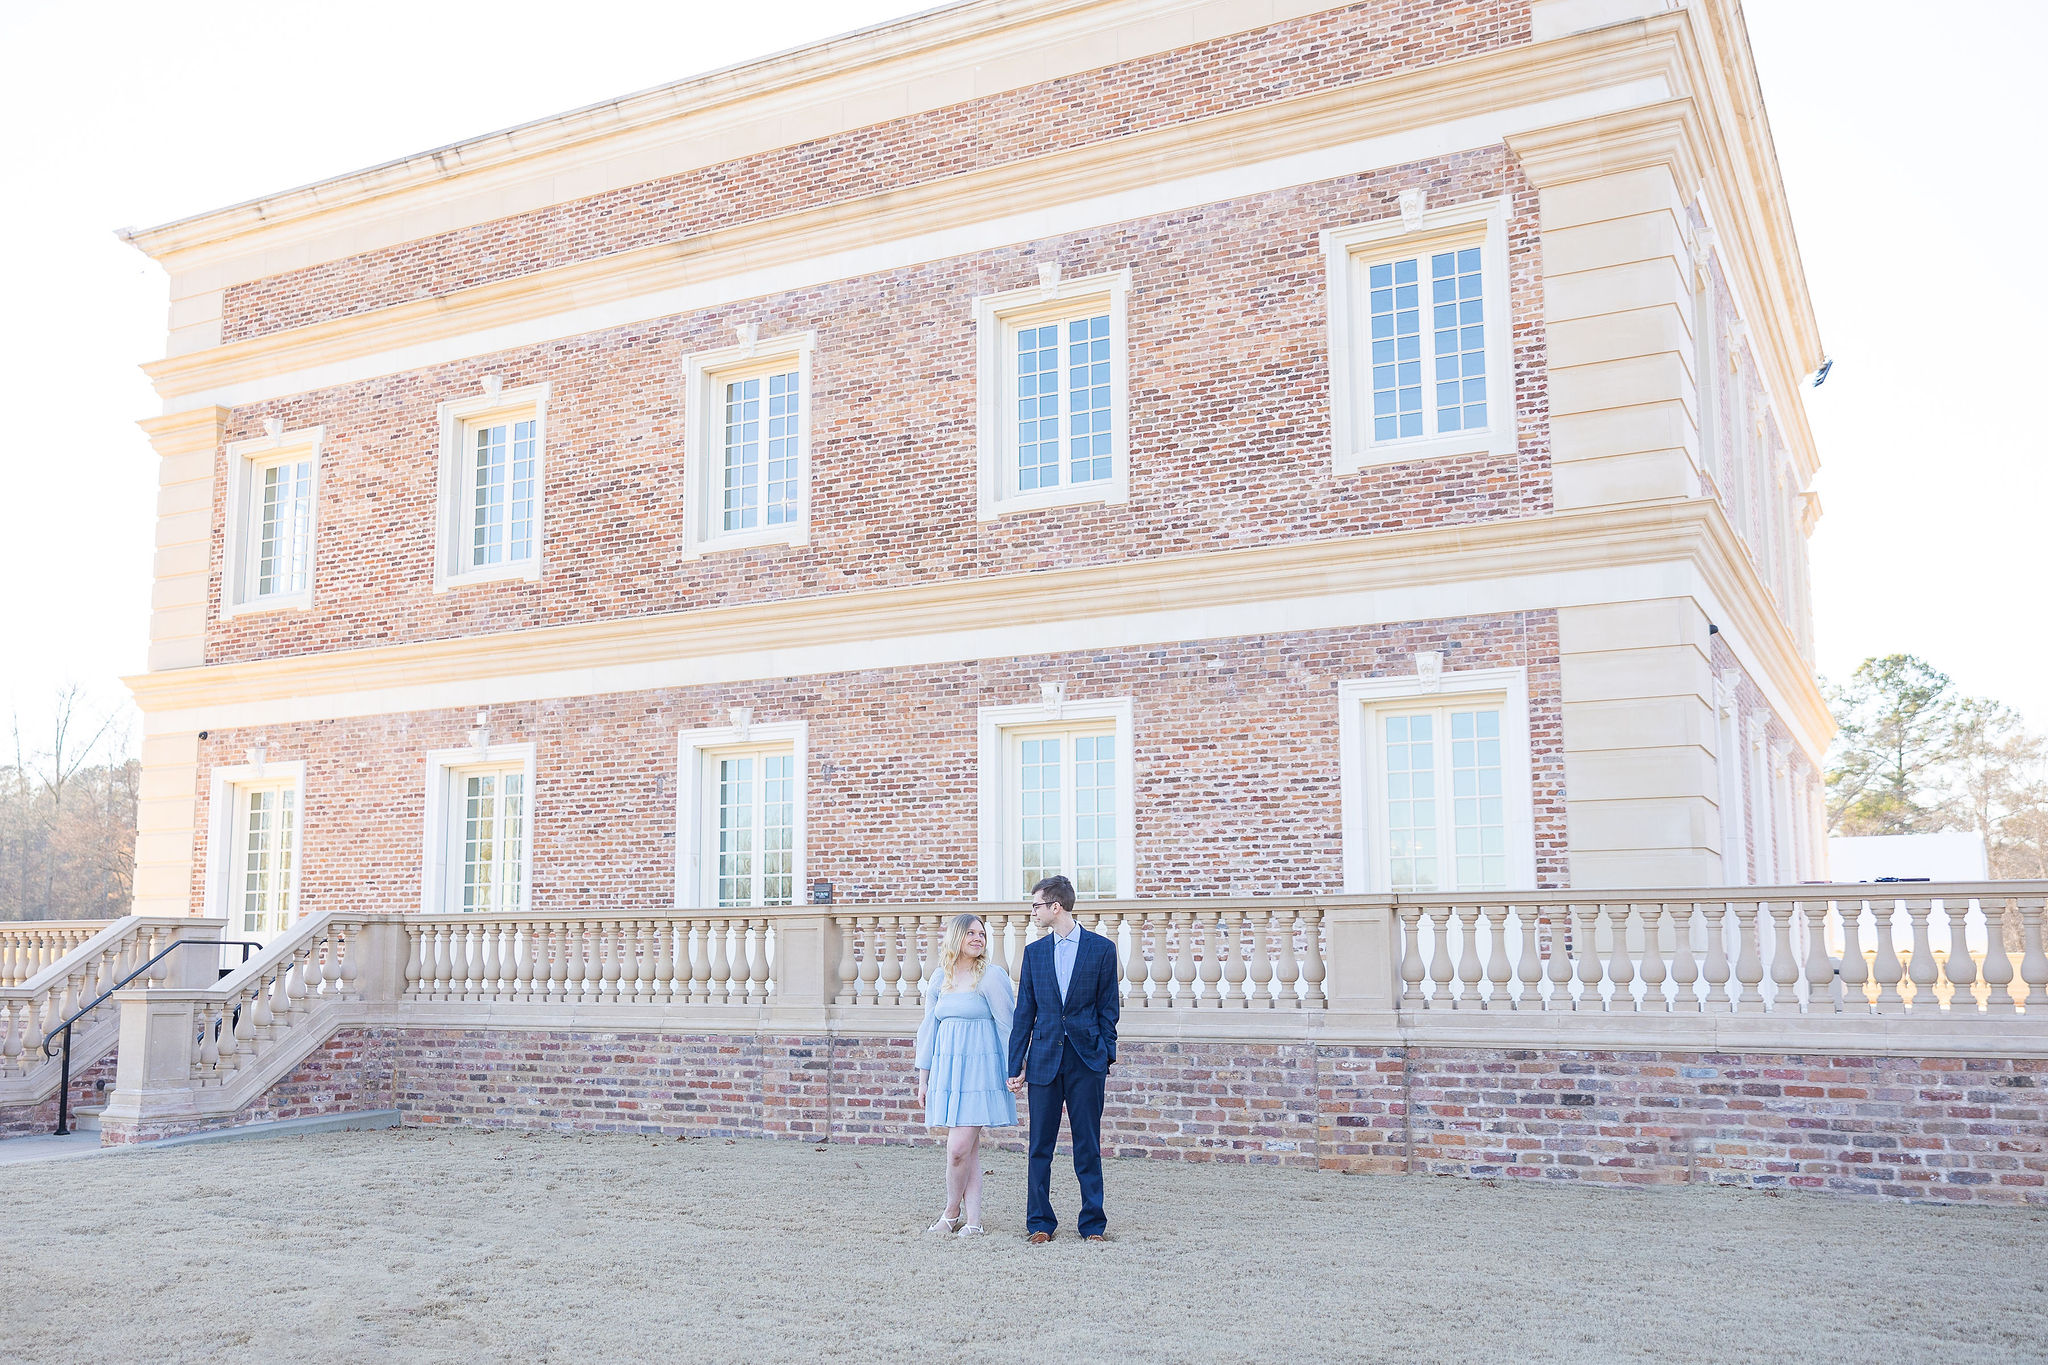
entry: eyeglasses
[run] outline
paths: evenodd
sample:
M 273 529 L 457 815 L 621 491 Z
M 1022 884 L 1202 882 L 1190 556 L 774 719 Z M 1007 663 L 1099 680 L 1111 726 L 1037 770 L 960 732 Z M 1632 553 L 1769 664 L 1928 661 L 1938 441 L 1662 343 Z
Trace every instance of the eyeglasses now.
M 1047 902 L 1038 900 L 1034 900 L 1031 904 L 1031 908 L 1035 909 L 1042 908 L 1058 908 L 1059 902 Z

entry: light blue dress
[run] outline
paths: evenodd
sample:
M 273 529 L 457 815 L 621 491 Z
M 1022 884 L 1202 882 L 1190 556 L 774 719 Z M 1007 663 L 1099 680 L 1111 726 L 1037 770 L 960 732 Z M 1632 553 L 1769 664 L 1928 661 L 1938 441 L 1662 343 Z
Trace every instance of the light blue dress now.
M 926 1122 L 930 1127 L 977 1126 L 1016 1126 L 1018 1119 L 1016 1100 L 1006 1087 L 1008 1039 L 1015 1001 L 1006 973 L 991 969 L 977 987 L 943 992 L 936 976 L 926 984 L 925 1018 L 917 1036 L 916 1067 L 928 1071 Z

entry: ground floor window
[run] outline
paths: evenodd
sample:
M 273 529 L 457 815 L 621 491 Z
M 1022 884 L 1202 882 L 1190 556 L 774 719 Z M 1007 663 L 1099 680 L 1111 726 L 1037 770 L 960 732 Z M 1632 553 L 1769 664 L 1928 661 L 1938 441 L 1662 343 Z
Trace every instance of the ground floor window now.
M 1440 672 L 1432 666 L 1411 676 L 1357 680 L 1339 684 L 1347 891 L 1428 893 L 1506 890 L 1535 887 L 1531 775 L 1525 678 L 1520 668 Z
M 208 913 L 226 919 L 228 937 L 267 942 L 289 928 L 299 915 L 298 897 L 304 770 L 303 762 L 264 762 L 260 750 L 251 750 L 252 764 L 215 769 L 211 786 L 213 813 L 211 830 L 212 870 L 207 886 Z
M 467 749 L 438 751 L 429 754 L 422 909 L 430 913 L 496 913 L 525 911 L 530 906 L 535 752 L 531 744 L 491 745 L 487 743 Z
M 1068 702 L 1056 691 L 1035 704 L 981 710 L 980 792 L 982 899 L 1010 900 L 1027 896 L 1035 882 L 1052 875 L 1067 875 L 1081 897 L 1097 900 L 1133 895 L 1131 745 L 1130 705 L 1127 699 Z
M 727 726 L 684 731 L 678 739 L 676 904 L 688 907 L 738 908 L 795 905 L 806 901 L 805 850 L 807 784 L 807 734 L 804 723 L 756 723 L 749 708 L 733 708 Z

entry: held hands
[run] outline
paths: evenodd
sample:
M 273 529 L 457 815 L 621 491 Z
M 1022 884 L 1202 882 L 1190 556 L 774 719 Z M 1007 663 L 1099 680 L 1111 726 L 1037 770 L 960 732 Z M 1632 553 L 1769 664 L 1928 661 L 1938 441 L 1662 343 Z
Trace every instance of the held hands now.
M 1020 1096 L 1024 1094 L 1026 1083 L 1024 1076 L 1020 1074 L 1007 1079 L 1006 1085 L 1012 1094 Z

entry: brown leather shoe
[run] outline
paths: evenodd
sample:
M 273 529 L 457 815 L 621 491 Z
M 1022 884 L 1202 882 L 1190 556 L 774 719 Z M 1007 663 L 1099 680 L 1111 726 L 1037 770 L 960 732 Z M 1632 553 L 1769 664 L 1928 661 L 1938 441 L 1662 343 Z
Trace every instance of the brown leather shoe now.
M 1103 1235 L 1098 1233 L 1085 1236 L 1082 1240 L 1089 1242 L 1103 1242 L 1107 1240 Z
M 1036 1245 L 1048 1243 L 1052 1240 L 1052 1234 L 1041 1231 L 1031 1233 L 1026 1239 L 1027 1244 Z

